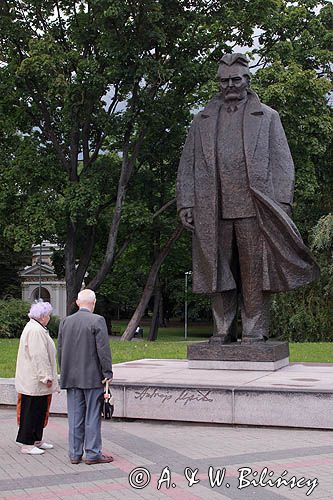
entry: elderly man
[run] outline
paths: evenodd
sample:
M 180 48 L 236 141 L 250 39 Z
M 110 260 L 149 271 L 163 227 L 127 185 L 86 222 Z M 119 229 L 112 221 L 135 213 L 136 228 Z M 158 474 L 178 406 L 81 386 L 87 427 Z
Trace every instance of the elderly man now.
M 84 449 L 86 456 L 85 463 L 89 465 L 113 462 L 113 457 L 102 454 L 101 449 L 102 445 L 101 432 L 101 399 L 103 392 L 103 380 L 108 379 L 110 383 L 113 377 L 111 353 L 106 323 L 103 317 L 93 313 L 96 302 L 95 294 L 92 290 L 86 289 L 78 293 L 77 304 L 80 310 L 74 314 L 63 319 L 59 325 L 58 348 L 58 358 L 61 371 L 61 389 L 67 389 L 67 397 L 69 432 L 69 456 L 72 464 L 77 464 L 81 462 Z
M 242 323 L 242 341 L 251 343 L 265 340 L 268 336 L 270 298 L 271 292 L 287 291 L 311 282 L 318 276 L 319 270 L 302 241 L 297 229 L 290 218 L 294 184 L 294 165 L 278 113 L 260 102 L 257 95 L 249 89 L 250 76 L 247 59 L 244 55 L 236 53 L 222 56 L 219 67 L 220 94 L 211 100 L 205 108 L 195 116 L 186 141 L 179 166 L 177 184 L 177 202 L 180 218 L 185 228 L 193 231 L 193 292 L 211 294 L 215 333 L 214 339 L 226 344 L 237 340 L 236 325 L 237 311 L 240 306 Z

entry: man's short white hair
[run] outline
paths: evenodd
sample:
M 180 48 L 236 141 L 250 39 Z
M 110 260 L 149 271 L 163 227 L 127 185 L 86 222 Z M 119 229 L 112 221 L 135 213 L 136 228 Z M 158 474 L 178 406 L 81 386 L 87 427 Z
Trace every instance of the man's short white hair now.
M 80 303 L 93 304 L 96 299 L 96 296 L 94 291 L 89 289 L 83 289 L 85 290 L 81 290 L 78 295 L 77 300 Z

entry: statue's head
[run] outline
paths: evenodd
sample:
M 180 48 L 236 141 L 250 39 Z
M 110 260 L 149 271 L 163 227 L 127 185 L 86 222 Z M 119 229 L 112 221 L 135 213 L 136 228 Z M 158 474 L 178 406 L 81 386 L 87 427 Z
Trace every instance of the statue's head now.
M 248 63 L 248 60 L 244 54 L 238 53 L 234 53 L 232 54 L 226 54 L 221 58 L 219 62 L 218 75 L 222 97 L 227 101 L 240 100 L 246 96 L 250 81 L 250 75 Z

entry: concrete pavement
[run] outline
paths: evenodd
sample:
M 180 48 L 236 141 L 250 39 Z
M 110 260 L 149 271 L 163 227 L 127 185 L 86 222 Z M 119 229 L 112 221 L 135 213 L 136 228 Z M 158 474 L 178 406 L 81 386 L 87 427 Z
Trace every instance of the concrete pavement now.
M 0 498 L 37 500 L 56 499 L 124 499 L 128 500 L 143 499 L 206 500 L 241 499 L 276 500 L 284 498 L 291 499 L 331 499 L 333 486 L 333 433 L 329 431 L 275 428 L 236 427 L 211 424 L 196 424 L 163 422 L 114 420 L 103 422 L 103 450 L 114 455 L 115 460 L 112 464 L 88 466 L 83 463 L 79 465 L 70 465 L 67 455 L 67 419 L 63 417 L 51 417 L 44 435 L 46 440 L 54 443 L 55 448 L 38 457 L 21 454 L 15 440 L 17 429 L 14 409 L 0 408 L 0 441 L 1 451 L 0 474 Z M 280 476 L 284 481 L 279 488 L 276 482 Z

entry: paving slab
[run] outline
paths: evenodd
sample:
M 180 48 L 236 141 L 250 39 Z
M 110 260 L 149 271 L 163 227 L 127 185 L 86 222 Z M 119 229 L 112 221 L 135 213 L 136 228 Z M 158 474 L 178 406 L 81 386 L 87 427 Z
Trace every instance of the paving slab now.
M 17 432 L 15 410 L 0 408 L 0 440 L 2 452 L 0 487 L 0 499 L 24 500 L 87 499 L 151 500 L 155 499 L 192 500 L 254 500 L 304 499 L 325 500 L 332 499 L 333 433 L 329 431 L 302 429 L 262 428 L 136 420 L 128 421 L 114 419 L 102 422 L 103 450 L 114 455 L 114 463 L 92 466 L 82 463 L 76 466 L 69 463 L 67 452 L 67 417 L 51 416 L 45 431 L 45 439 L 54 443 L 54 449 L 38 457 L 23 455 L 15 442 Z M 267 484 L 244 486 L 244 472 L 248 469 L 252 469 L 246 479 L 254 481 L 267 469 L 273 482 L 283 475 L 289 482 L 294 478 L 301 481 L 303 487 L 292 489 L 286 484 L 279 487 Z M 305 494 L 313 489 L 310 497 Z

